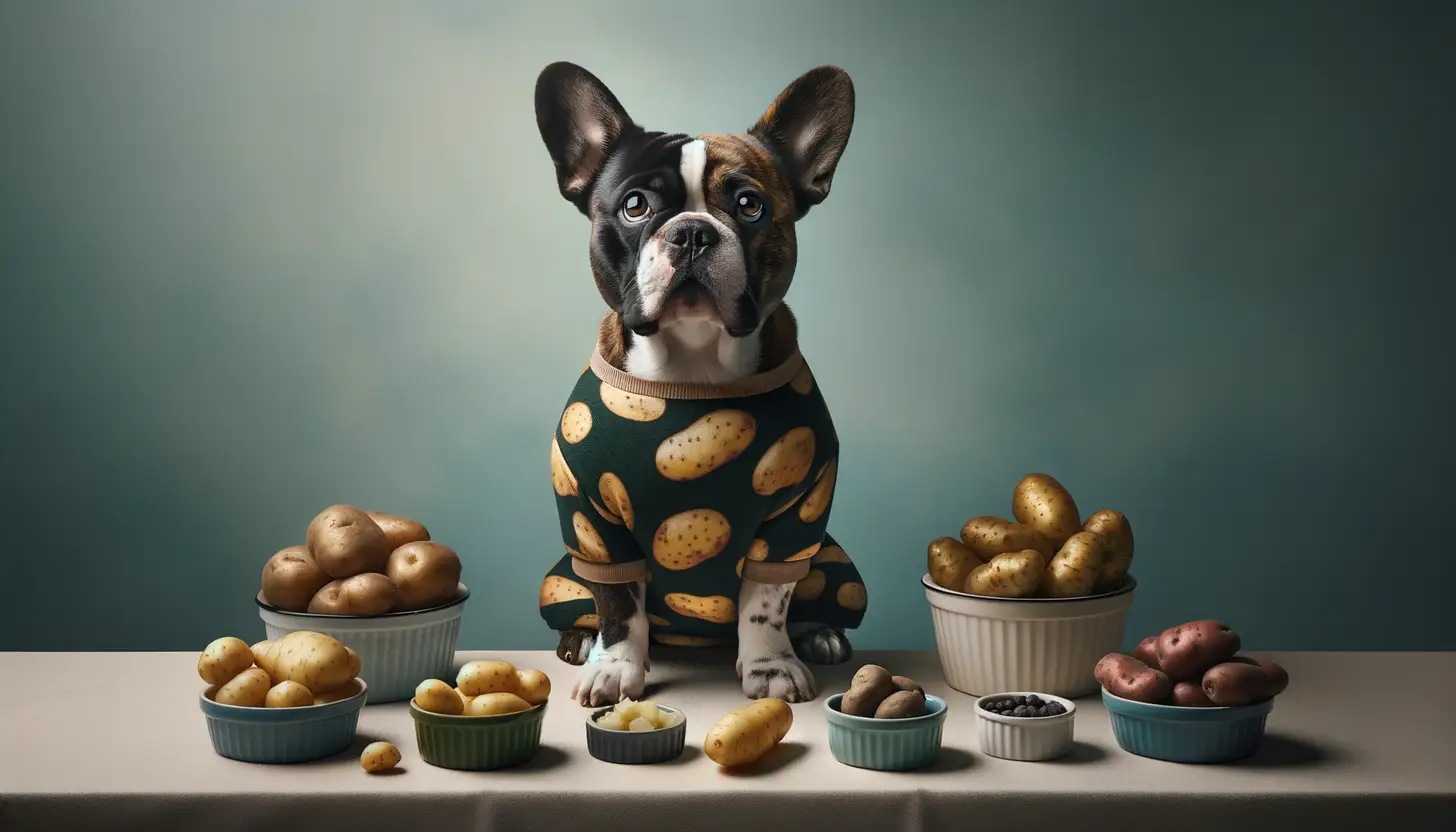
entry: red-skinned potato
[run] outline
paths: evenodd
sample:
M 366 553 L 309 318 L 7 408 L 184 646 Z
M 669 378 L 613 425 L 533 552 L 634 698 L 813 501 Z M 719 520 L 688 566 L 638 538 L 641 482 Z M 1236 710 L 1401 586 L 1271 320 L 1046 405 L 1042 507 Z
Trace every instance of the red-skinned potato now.
M 1171 694 L 1173 684 L 1162 671 L 1149 667 L 1134 657 L 1119 653 L 1111 653 L 1103 657 L 1098 663 L 1094 671 L 1095 679 L 1109 692 L 1124 699 L 1157 704 L 1165 703 Z
M 1272 698 L 1281 688 L 1278 674 L 1256 663 L 1248 663 L 1237 661 L 1227 661 L 1208 669 L 1202 679 L 1202 690 L 1209 700 L 1218 706 L 1237 707 L 1263 701 Z M 1287 673 L 1282 680 L 1287 684 Z
M 1134 649 L 1132 655 L 1154 669 L 1161 669 L 1157 657 L 1158 634 L 1144 638 Z
M 1215 620 L 1198 620 L 1169 628 L 1159 635 L 1157 656 L 1160 669 L 1174 681 L 1197 681 L 1209 669 L 1234 657 L 1241 647 L 1241 640 L 1238 634 L 1225 624 Z
M 1189 707 L 1215 707 L 1214 703 L 1207 697 L 1199 683 L 1189 682 L 1179 682 L 1174 685 L 1171 694 L 1171 704 L 1176 706 Z

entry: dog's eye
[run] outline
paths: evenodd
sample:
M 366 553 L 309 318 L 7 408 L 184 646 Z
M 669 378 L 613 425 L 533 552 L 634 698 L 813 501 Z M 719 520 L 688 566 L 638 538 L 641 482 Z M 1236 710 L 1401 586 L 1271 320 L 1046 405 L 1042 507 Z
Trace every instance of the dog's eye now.
M 751 192 L 743 192 L 737 198 L 737 211 L 740 218 L 748 222 L 753 222 L 760 218 L 763 212 L 763 201 L 758 195 Z
M 635 191 L 628 194 L 622 203 L 622 214 L 628 221 L 638 222 L 646 218 L 650 211 L 650 207 L 644 194 Z

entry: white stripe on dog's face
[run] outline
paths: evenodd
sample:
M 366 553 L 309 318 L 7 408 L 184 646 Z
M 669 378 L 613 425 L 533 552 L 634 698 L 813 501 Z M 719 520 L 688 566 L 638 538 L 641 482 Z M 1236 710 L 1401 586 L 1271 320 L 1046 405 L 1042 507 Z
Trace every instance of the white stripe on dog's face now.
M 707 146 L 704 140 L 699 139 L 686 143 L 681 149 L 680 173 L 685 187 L 687 196 L 684 211 L 689 212 L 707 213 L 707 208 L 704 192 L 707 157 Z

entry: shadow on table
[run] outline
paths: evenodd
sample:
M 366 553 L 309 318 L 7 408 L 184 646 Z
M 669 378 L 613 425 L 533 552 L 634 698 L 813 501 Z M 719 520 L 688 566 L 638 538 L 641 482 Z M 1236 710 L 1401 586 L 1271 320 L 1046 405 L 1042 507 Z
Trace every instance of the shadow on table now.
M 670 766 L 685 765 L 690 764 L 699 757 L 705 755 L 700 747 L 689 744 L 684 749 L 683 753 L 676 759 L 664 762 L 660 765 Z
M 1107 752 L 1100 746 L 1079 741 L 1075 741 L 1068 755 L 1050 762 L 1065 764 L 1085 764 L 1099 762 L 1107 757 Z
M 934 762 L 925 767 L 909 773 L 913 774 L 962 772 L 973 768 L 977 763 L 974 755 L 963 749 L 943 746 L 937 756 Z
M 1242 760 L 1230 762 L 1230 766 L 1248 768 L 1296 768 L 1328 765 L 1338 761 L 1340 753 L 1331 746 L 1313 744 L 1306 740 L 1287 735 L 1270 733 L 1265 736 L 1257 753 Z
M 763 757 L 751 764 L 732 768 L 720 768 L 722 775 L 733 777 L 742 776 L 760 776 L 777 772 L 795 764 L 808 753 L 808 746 L 795 742 L 782 742 L 775 746 Z

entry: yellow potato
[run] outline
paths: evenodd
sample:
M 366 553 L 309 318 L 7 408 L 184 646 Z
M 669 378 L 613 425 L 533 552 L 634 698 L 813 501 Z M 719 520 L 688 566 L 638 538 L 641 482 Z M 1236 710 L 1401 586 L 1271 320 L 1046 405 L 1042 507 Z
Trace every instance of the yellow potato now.
M 1085 523 L 1084 530 L 1099 535 L 1103 540 L 1104 557 L 1094 589 L 1098 592 L 1108 592 L 1121 587 L 1129 570 L 1134 551 L 1134 538 L 1130 523 L 1122 513 L 1112 510 L 1101 510 L 1091 515 Z
M 1102 539 L 1094 533 L 1082 531 L 1072 535 L 1045 569 L 1041 585 L 1042 593 L 1050 597 L 1081 597 L 1091 594 L 1103 564 L 1104 554 Z
M 559 575 L 549 575 L 544 579 L 540 589 L 540 595 L 539 606 L 545 606 L 575 600 L 589 600 L 593 597 L 588 589 L 580 583 Z
M 357 679 L 351 679 L 335 689 L 314 694 L 314 705 L 320 705 L 340 701 L 350 698 L 359 694 L 363 684 Z
M 720 766 L 729 767 L 741 766 L 754 762 L 764 755 L 785 736 L 792 725 L 792 711 L 784 701 L 775 699 L 762 699 L 749 706 L 731 711 L 712 726 L 705 738 L 704 749 L 706 756 Z
M 720 512 L 710 509 L 696 509 L 672 515 L 661 523 L 653 537 L 653 556 L 662 566 L 672 570 L 686 570 L 721 553 L 730 544 L 731 528 L 728 518 Z
M 330 636 L 310 631 L 295 631 L 276 640 L 271 654 L 272 674 L 278 681 L 293 681 L 305 686 L 317 697 L 321 694 L 336 689 L 352 680 L 353 663 L 345 646 Z
M 603 539 L 582 511 L 573 512 L 573 527 L 578 543 L 579 550 L 577 556 L 586 561 L 597 563 L 610 563 L 611 559 Z
M 1009 552 L 1017 552 L 1027 549 L 1034 549 L 1048 559 L 1054 555 L 1057 549 L 1046 536 L 1029 526 L 990 516 L 980 516 L 969 519 L 962 529 L 961 538 L 977 557 L 986 562 L 997 555 Z
M 385 573 L 398 589 L 398 607 L 405 610 L 420 609 L 441 605 L 454 600 L 457 594 L 462 570 L 461 560 L 453 549 L 438 542 L 425 540 L 407 543 L 393 551 L 388 560 Z
M 826 573 L 818 569 L 812 569 L 807 575 L 796 583 L 793 592 L 793 597 L 798 600 L 811 601 L 820 597 L 824 591 L 827 581 Z
M 584 402 L 575 402 L 568 406 L 563 413 L 561 420 L 561 436 L 570 444 L 577 444 L 584 440 L 590 432 L 592 425 L 592 418 L 590 409 Z
M 1004 553 L 996 556 L 986 563 L 973 569 L 967 580 L 964 591 L 972 594 L 995 597 L 1026 597 L 1035 593 L 1039 587 L 1047 559 L 1037 550 L 1027 549 L 1019 552 Z
M 718 623 L 731 623 L 736 620 L 736 605 L 733 599 L 720 595 L 706 597 L 696 596 L 684 593 L 667 593 L 663 599 L 669 609 L 682 615 Z
M 197 666 L 199 675 L 208 685 L 223 685 L 253 665 L 254 657 L 248 644 L 234 637 L 225 637 L 212 641 L 200 655 Z
M 452 688 L 446 683 L 437 679 L 428 679 L 418 685 L 414 694 L 414 703 L 423 711 L 447 715 L 461 715 L 464 710 L 465 700 Z
M 375 521 L 384 533 L 392 551 L 411 543 L 431 540 L 430 533 L 424 525 L 410 518 L 366 509 L 365 514 Z
M 599 477 L 598 486 L 606 512 L 604 516 L 616 518 L 630 530 L 634 529 L 634 512 L 629 496 L 621 479 L 613 473 L 607 471 Z
M 360 760 L 361 767 L 368 773 L 377 773 L 395 768 L 402 759 L 401 752 L 391 742 L 372 742 L 364 748 Z
M 270 640 L 263 640 L 251 646 L 250 651 L 252 653 L 254 664 L 259 667 L 272 674 L 272 669 L 271 654 L 274 642 Z
M 550 455 L 550 463 L 553 488 L 559 496 L 576 496 L 579 492 L 579 483 L 565 461 L 556 438 L 553 434 Z
M 283 681 L 274 686 L 267 691 L 265 699 L 265 706 L 269 708 L 279 708 L 306 707 L 314 704 L 314 698 L 311 692 L 303 685 L 290 681 Z
M 1081 530 L 1081 518 L 1077 507 L 1071 495 L 1055 478 L 1045 474 L 1032 473 L 1023 477 L 1013 491 L 1013 515 L 1018 522 L 1028 525 L 1045 535 L 1054 547 L 1059 548 L 1074 534 Z
M 378 524 L 363 511 L 351 505 L 334 505 L 319 513 L 308 526 L 306 537 L 306 548 L 318 567 L 331 578 L 340 579 L 368 572 L 382 572 L 391 550 L 388 539 Z
M 396 609 L 399 601 L 399 589 L 389 577 L 379 572 L 366 572 L 330 582 L 321 589 L 308 604 L 308 613 L 353 616 L 371 616 L 382 615 Z
M 486 716 L 506 714 L 529 710 L 532 706 L 515 693 L 501 692 L 495 692 L 476 696 L 472 698 L 465 708 L 465 716 Z
M 667 402 L 660 398 L 629 393 L 602 382 L 598 391 L 603 404 L 610 412 L 622 418 L 639 422 L 651 422 L 661 417 L 666 411 Z
M 332 579 L 321 569 L 305 546 L 291 546 L 276 553 L 266 562 L 262 571 L 261 588 L 264 601 L 281 609 L 297 612 L 305 611 L 312 597 Z
M 739 456 L 753 441 L 756 435 L 756 422 L 753 416 L 741 410 L 719 410 L 700 417 L 687 427 L 663 440 L 656 450 L 655 459 L 657 470 L 667 479 L 681 482 L 695 480 L 716 470 Z
M 798 513 L 802 522 L 811 523 L 818 521 L 827 509 L 834 493 L 837 475 L 837 459 L 831 459 L 819 473 L 815 485 L 801 504 Z
M 251 667 L 238 674 L 216 691 L 213 698 L 219 704 L 248 707 L 263 707 L 272 683 L 268 673 L 261 668 Z
M 457 685 L 467 696 L 474 697 L 499 692 L 505 692 L 518 695 L 520 691 L 520 684 L 516 669 L 511 663 L 503 661 L 472 661 L 463 666 L 457 676 Z
M 461 701 L 462 713 L 465 706 L 467 706 L 472 698 L 466 694 L 457 687 L 452 689 Z
M 532 706 L 539 704 L 548 700 L 551 690 L 551 684 L 549 678 L 544 672 L 533 669 L 526 669 L 517 671 L 519 695 Z
M 348 657 L 349 665 L 349 669 L 348 674 L 350 678 L 354 678 L 358 676 L 362 669 L 361 661 L 357 653 L 351 648 L 345 646 L 345 650 Z
M 948 537 L 934 539 L 929 545 L 927 551 L 928 572 L 933 583 L 939 586 L 956 591 L 962 591 L 970 572 L 984 562 L 973 550 L 959 539 Z

